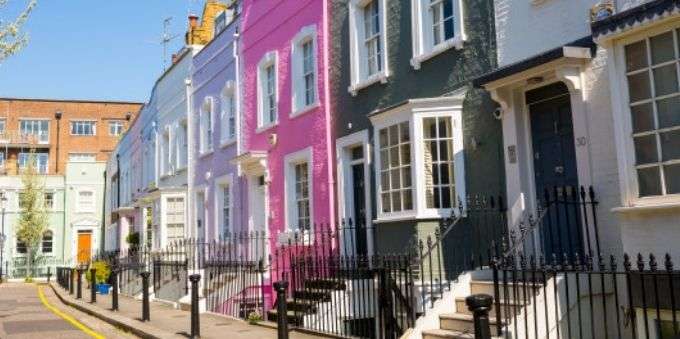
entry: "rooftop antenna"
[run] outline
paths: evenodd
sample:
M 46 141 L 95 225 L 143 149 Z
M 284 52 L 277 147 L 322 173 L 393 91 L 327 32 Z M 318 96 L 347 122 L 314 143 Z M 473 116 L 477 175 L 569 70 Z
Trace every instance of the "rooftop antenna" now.
M 164 45 L 163 46 L 163 60 L 164 70 L 166 69 L 168 62 L 167 55 L 168 57 L 168 46 L 170 42 L 179 36 L 179 34 L 173 34 L 175 35 L 170 34 L 169 30 L 172 17 L 166 17 L 163 22 L 163 32 L 160 44 Z

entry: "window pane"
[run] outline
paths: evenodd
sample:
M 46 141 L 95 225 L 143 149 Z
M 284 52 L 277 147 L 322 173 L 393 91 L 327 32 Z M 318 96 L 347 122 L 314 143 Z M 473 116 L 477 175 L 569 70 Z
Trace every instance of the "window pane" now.
M 428 187 L 426 190 L 426 207 L 429 208 L 435 208 L 434 205 L 434 191 L 432 187 Z
M 406 123 L 402 123 L 400 124 L 401 134 L 401 141 L 403 142 L 407 142 L 410 140 L 410 136 L 409 125 L 406 121 Z
M 391 206 L 390 203 L 390 193 L 382 193 L 382 212 L 385 213 L 389 213 L 390 211 Z
M 665 66 L 654 69 L 653 73 L 654 75 L 654 83 L 655 93 L 656 97 L 677 92 L 678 88 L 676 69 L 675 64 Z
M 409 188 L 408 190 L 404 190 L 402 193 L 403 206 L 404 210 L 410 210 L 413 208 L 412 203 L 411 191 Z
M 650 87 L 649 76 L 647 72 L 643 72 L 628 76 L 628 80 L 630 101 L 634 102 L 650 98 Z
M 645 40 L 629 45 L 625 46 L 626 62 L 626 67 L 627 71 L 633 71 L 642 68 L 646 67 L 648 65 L 647 61 L 646 42 Z
M 657 101 L 657 111 L 659 123 L 659 128 L 664 128 L 676 126 L 680 125 L 680 96 L 670 98 L 666 99 Z
M 631 107 L 632 118 L 633 126 L 633 132 L 636 133 L 642 132 L 649 131 L 654 129 L 654 119 L 652 106 L 649 102 L 645 104 L 639 105 Z
M 411 179 L 410 166 L 406 166 L 401 169 L 402 177 L 402 183 L 403 187 L 411 187 Z
M 395 169 L 391 170 L 391 187 L 394 191 L 394 189 L 399 189 L 402 187 L 400 178 L 401 174 L 399 169 Z
M 673 31 L 658 35 L 654 37 L 650 38 L 652 60 L 652 64 L 657 64 L 669 61 L 675 58 L 674 52 Z
M 394 125 L 389 127 L 389 141 L 390 145 L 395 145 L 399 143 L 399 137 L 398 130 L 399 132 L 399 127 L 398 125 Z
M 666 194 L 676 194 L 680 193 L 680 164 L 670 165 L 664 166 L 664 170 L 666 187 Z
M 673 131 L 667 132 L 660 134 L 662 153 L 663 161 L 673 160 L 680 159 L 680 130 Z
M 423 126 L 424 138 L 429 139 L 437 138 L 436 137 L 436 118 L 425 118 L 427 119 L 423 119 Z
M 397 147 L 393 147 L 391 148 L 390 149 L 390 167 L 397 167 L 399 164 L 399 148 Z
M 399 192 L 393 192 L 392 195 L 392 203 L 393 211 L 402 211 L 401 202 L 401 193 Z
M 639 195 L 642 197 L 646 196 L 661 195 L 661 187 L 659 169 L 658 167 L 652 167 L 650 168 L 638 169 L 638 173 Z
M 408 144 L 404 144 L 400 146 L 401 152 L 401 160 L 402 164 L 405 163 L 410 163 L 410 145 Z
M 386 150 L 381 150 L 380 154 L 381 166 L 382 169 L 386 169 L 388 166 L 389 162 L 389 158 L 388 151 Z
M 379 144 L 381 148 L 386 146 L 387 144 L 387 130 L 388 129 L 384 128 L 379 131 Z
M 381 186 L 383 191 L 388 190 L 389 188 L 389 182 L 390 176 L 389 171 L 384 171 L 382 172 L 381 173 Z
M 658 161 L 658 157 L 656 139 L 655 135 L 647 135 L 649 136 L 634 137 L 635 148 L 636 160 L 636 164 L 641 164 L 657 162 Z

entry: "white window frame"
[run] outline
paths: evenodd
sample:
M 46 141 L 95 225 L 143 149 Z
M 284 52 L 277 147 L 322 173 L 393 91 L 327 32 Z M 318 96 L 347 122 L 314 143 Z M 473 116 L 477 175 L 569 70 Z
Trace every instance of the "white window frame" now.
M 235 82 L 232 80 L 228 80 L 221 92 L 220 109 L 220 146 L 225 147 L 236 142 L 237 131 L 238 105 L 236 94 Z M 230 135 L 232 128 L 234 133 Z M 233 118 L 233 122 L 229 121 Z
M 182 232 L 183 236 L 186 236 L 187 224 L 187 198 L 183 195 L 168 195 L 163 198 L 163 202 L 165 205 L 164 212 L 162 215 L 165 220 L 162 221 L 164 225 L 161 237 L 164 243 L 161 244 L 161 246 L 167 245 L 171 240 L 169 236 L 169 229 L 168 225 L 175 225 L 182 224 Z M 181 211 L 183 217 L 182 222 L 170 222 L 169 216 L 176 215 L 180 212 L 177 210 L 171 210 L 170 205 L 170 200 L 176 200 L 178 199 L 182 199 L 183 208 Z
M 50 135 L 50 120 L 43 118 L 19 118 L 19 130 L 22 135 L 31 135 L 35 136 L 40 144 L 48 144 Z M 30 131 L 26 133 L 23 133 L 22 124 L 24 122 L 31 122 Z M 41 126 L 44 121 L 46 125 L 46 130 L 42 130 Z M 38 123 L 38 129 L 35 128 Z
M 287 231 L 294 231 L 299 230 L 293 222 L 297 223 L 298 215 L 295 194 L 295 185 L 296 181 L 295 174 L 295 165 L 302 163 L 307 163 L 308 169 L 307 178 L 309 197 L 308 195 L 309 205 L 309 209 L 310 231 L 314 229 L 314 184 L 313 180 L 314 176 L 312 172 L 314 167 L 311 146 L 307 148 L 288 154 L 284 158 L 284 179 L 285 201 L 285 227 Z
M 97 121 L 95 120 L 71 120 L 69 126 L 69 131 L 71 136 L 95 136 L 98 134 L 96 133 Z M 77 132 L 78 128 L 76 127 L 80 124 L 91 124 L 92 134 L 84 134 Z M 76 129 L 76 133 L 74 133 L 74 126 Z
M 351 95 L 356 96 L 358 91 L 378 82 L 385 84 L 390 75 L 389 58 L 389 47 L 387 43 L 387 28 L 385 11 L 387 4 L 387 0 L 349 0 L 349 9 L 350 63 L 350 75 L 351 83 L 348 90 Z M 379 9 L 380 26 L 381 30 L 379 38 L 382 46 L 382 53 L 381 57 L 382 65 L 382 70 L 370 76 L 367 73 L 367 66 L 364 62 L 366 55 L 366 51 L 364 47 L 364 23 L 363 8 L 368 5 L 372 1 L 378 1 Z
M 319 74 L 318 69 L 317 30 L 316 25 L 310 25 L 302 28 L 300 30 L 292 40 L 291 47 L 291 83 L 292 87 L 291 94 L 291 112 L 290 117 L 295 117 L 303 114 L 319 106 L 318 76 Z M 312 92 L 313 90 L 314 99 L 311 103 L 307 104 L 305 95 L 306 95 L 304 67 L 304 53 L 303 46 L 310 41 L 312 48 L 312 55 L 313 61 L 312 65 L 314 78 Z
M 215 239 L 221 239 L 228 234 L 233 234 L 234 216 L 234 199 L 233 174 L 229 174 L 222 176 L 215 179 L 214 187 L 214 191 L 216 195 L 216 199 L 214 199 L 214 213 L 217 227 L 214 228 L 215 234 L 214 233 Z M 224 218 L 223 212 L 224 198 L 224 188 L 228 187 L 229 197 L 229 225 L 226 225 L 226 230 L 222 224 Z
M 161 177 L 168 176 L 173 173 L 172 154 L 172 141 L 171 126 L 167 126 L 163 129 L 163 133 L 161 135 L 161 150 L 160 155 L 161 159 L 160 163 L 161 173 Z
M 188 128 L 187 119 L 184 119 L 178 122 L 178 136 L 176 145 L 177 149 L 176 153 L 177 155 L 177 170 L 179 171 L 183 170 L 187 168 L 188 156 Z
M 215 100 L 211 97 L 205 97 L 202 104 L 201 103 L 199 122 L 199 134 L 200 138 L 199 143 L 199 152 L 200 156 L 209 154 L 213 152 L 214 122 Z
M 278 124 L 279 114 L 279 97 L 280 99 L 278 84 L 278 56 L 276 51 L 271 51 L 264 55 L 258 64 L 257 73 L 257 104 L 258 102 L 257 128 L 256 132 L 262 132 Z M 265 114 L 269 114 L 269 112 L 265 112 L 266 100 L 265 95 L 265 70 L 272 65 L 274 69 L 274 79 L 275 119 L 272 121 L 264 120 Z
M 440 0 L 441 2 L 450 1 L 453 3 L 454 27 L 454 36 L 435 45 L 432 36 L 432 27 L 433 25 L 430 13 L 430 0 L 411 0 L 412 15 L 412 43 L 413 55 L 411 60 L 411 64 L 414 69 L 420 69 L 421 63 L 452 48 L 463 49 L 463 44 L 467 39 L 464 22 L 465 15 L 462 0 Z
M 109 131 L 109 135 L 112 136 L 118 136 L 122 134 L 124 129 L 124 122 L 121 120 L 112 120 L 108 122 Z M 112 131 L 112 128 L 114 128 L 114 131 Z
M 49 172 L 49 153 L 43 152 L 36 152 L 35 155 L 36 155 L 36 159 L 37 171 L 39 174 L 48 174 Z M 22 170 L 27 166 L 25 165 L 21 165 L 22 161 L 21 160 L 22 156 L 30 157 L 30 153 L 28 152 L 20 152 L 17 157 L 17 165 L 20 170 Z M 40 171 L 40 158 L 46 158 L 44 169 L 44 171 Z
M 465 183 L 464 148 L 462 126 L 462 99 L 451 97 L 412 99 L 406 104 L 389 111 L 371 117 L 373 128 L 374 173 L 376 180 L 377 223 L 400 220 L 441 218 L 450 216 L 452 211 L 458 212 L 456 208 L 459 202 L 465 205 L 465 198 L 466 194 Z M 455 203 L 452 203 L 452 208 L 426 208 L 426 196 L 423 145 L 422 119 L 431 117 L 450 117 L 452 122 L 454 165 Z M 382 185 L 380 178 L 381 164 L 379 130 L 405 121 L 409 122 L 411 157 L 411 180 L 413 208 L 409 210 L 394 212 L 383 212 L 381 199 Z
M 71 162 L 92 162 L 96 161 L 96 153 L 88 152 L 69 152 L 69 156 L 68 161 Z M 87 159 L 83 158 L 87 157 Z M 74 158 L 77 157 L 79 158 Z
M 43 204 L 45 209 L 49 211 L 54 209 L 54 205 L 55 201 L 54 199 L 56 195 L 55 192 L 49 191 L 43 193 Z M 51 199 L 49 201 L 47 198 L 48 195 L 51 195 Z M 47 202 L 50 201 L 50 203 L 48 206 Z
M 617 157 L 620 176 L 621 194 L 621 202 L 623 207 L 617 208 L 613 211 L 622 212 L 631 209 L 639 209 L 673 207 L 680 205 L 680 194 L 674 194 L 640 197 L 635 159 L 635 149 L 633 137 L 632 115 L 631 115 L 625 56 L 625 46 L 643 40 L 648 39 L 662 33 L 680 28 L 676 21 L 659 24 L 647 29 L 642 29 L 638 32 L 629 34 L 621 38 L 605 42 L 611 47 L 607 49 L 609 60 L 615 61 L 608 63 L 610 79 L 616 79 L 616 81 L 609 81 L 612 87 L 611 94 L 611 101 L 614 114 L 614 125 L 616 133 Z M 653 86 L 652 78 L 649 85 Z
M 7 119 L 5 118 L 0 118 L 0 134 L 5 134 L 6 130 Z
M 77 192 L 77 197 L 76 195 L 77 203 L 77 211 L 80 213 L 84 213 L 95 212 L 96 206 L 96 194 L 95 190 L 91 189 L 79 189 Z M 92 195 L 92 206 L 90 207 L 83 207 L 83 201 L 81 195 L 81 193 L 91 193 Z

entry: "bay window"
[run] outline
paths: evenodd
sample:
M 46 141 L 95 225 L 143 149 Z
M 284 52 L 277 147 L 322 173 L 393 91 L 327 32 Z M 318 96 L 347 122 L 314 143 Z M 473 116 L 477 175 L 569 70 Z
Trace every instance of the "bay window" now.
M 461 0 L 411 0 L 414 13 L 412 20 L 413 44 L 413 56 L 411 63 L 414 68 L 419 69 L 422 62 L 444 51 L 453 47 L 462 48 L 462 43 L 466 39 L 464 30 Z
M 632 135 L 634 150 L 634 165 L 638 188 L 638 197 L 662 196 L 680 194 L 680 114 L 680 87 L 678 79 L 680 68 L 679 42 L 680 29 L 664 32 L 624 46 L 625 77 L 628 88 L 628 105 L 630 112 Z
M 462 98 L 458 97 L 427 99 L 413 99 L 401 106 L 373 115 L 371 119 L 376 134 L 374 138 L 378 192 L 378 222 L 391 220 L 439 218 L 450 215 L 451 209 L 457 206 L 459 197 L 465 196 L 464 181 L 464 167 L 461 116 Z

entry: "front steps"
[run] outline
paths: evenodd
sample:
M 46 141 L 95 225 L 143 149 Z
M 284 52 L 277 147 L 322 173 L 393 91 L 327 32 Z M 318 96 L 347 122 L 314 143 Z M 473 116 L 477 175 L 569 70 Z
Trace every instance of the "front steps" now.
M 494 296 L 494 285 L 493 281 L 482 279 L 471 279 L 465 296 L 460 295 L 455 298 L 455 313 L 442 313 L 438 314 L 439 322 L 439 328 L 422 330 L 422 339 L 453 339 L 474 338 L 474 321 L 472 313 L 468 308 L 465 302 L 465 297 L 469 295 L 482 293 Z M 514 284 L 509 283 L 505 291 L 499 291 L 501 295 L 501 317 L 504 319 L 511 318 L 520 313 L 524 306 L 529 305 L 535 292 L 534 288 L 540 285 L 531 283 L 525 284 L 519 282 Z M 492 335 L 496 333 L 496 327 L 498 323 L 496 317 L 495 304 L 493 304 L 489 313 L 489 319 Z M 523 298 L 526 290 L 527 297 Z M 507 292 L 508 298 L 504 298 Z
M 292 294 L 293 298 L 286 299 L 287 309 L 286 319 L 289 325 L 302 326 L 305 315 L 316 314 L 318 303 L 329 302 L 332 300 L 332 293 L 336 291 L 344 291 L 347 287 L 344 282 L 333 281 L 331 280 L 320 279 L 314 280 L 306 281 L 302 289 L 294 290 Z M 276 322 L 279 316 L 276 305 L 268 312 L 268 320 Z M 281 302 L 277 299 L 276 303 Z

